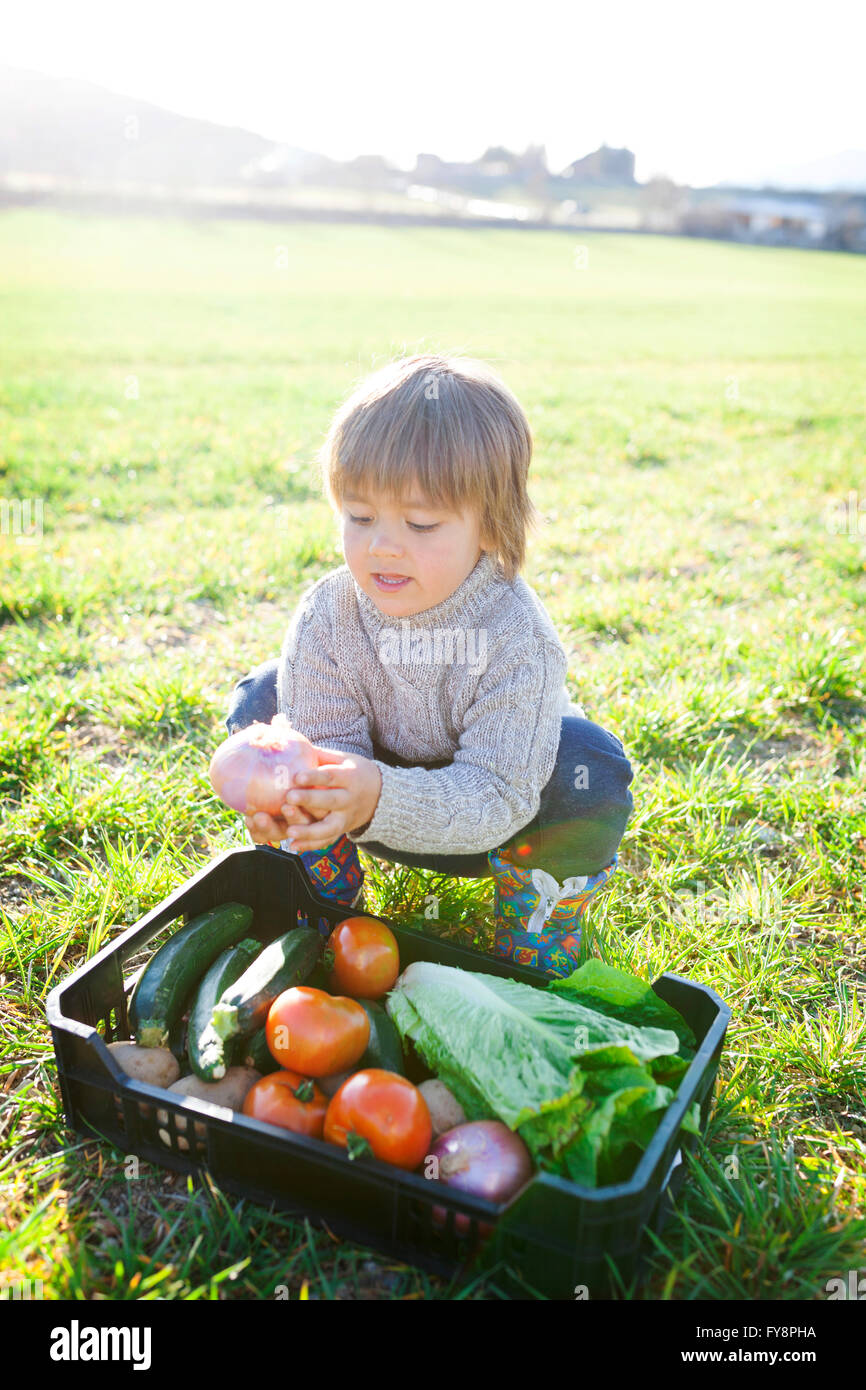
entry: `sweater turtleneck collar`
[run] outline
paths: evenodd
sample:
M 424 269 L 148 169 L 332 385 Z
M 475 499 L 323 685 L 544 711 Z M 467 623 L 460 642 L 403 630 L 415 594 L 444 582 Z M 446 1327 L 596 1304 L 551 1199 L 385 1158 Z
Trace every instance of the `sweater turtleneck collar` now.
M 367 629 L 377 631 L 384 626 L 391 626 L 400 621 L 408 621 L 415 627 L 447 627 L 481 611 L 486 602 L 486 591 L 493 582 L 503 578 L 498 565 L 489 552 L 483 550 L 474 568 L 451 594 L 439 603 L 429 608 L 405 617 L 383 613 L 352 576 L 359 608 Z

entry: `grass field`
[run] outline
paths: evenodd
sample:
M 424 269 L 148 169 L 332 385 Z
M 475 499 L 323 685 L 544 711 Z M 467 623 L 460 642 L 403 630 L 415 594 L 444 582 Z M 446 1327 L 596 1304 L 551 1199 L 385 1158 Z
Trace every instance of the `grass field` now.
M 122 1155 L 64 1129 L 43 1005 L 50 987 L 229 845 L 246 843 L 242 822 L 215 799 L 205 775 L 233 683 L 253 665 L 276 654 L 300 591 L 341 561 L 335 526 L 309 468 L 332 412 L 357 377 L 403 351 L 461 351 L 492 362 L 525 405 L 536 439 L 531 492 L 544 517 L 525 568 L 569 649 L 571 695 L 623 740 L 635 767 L 635 809 L 612 886 L 593 911 L 608 960 L 652 979 L 666 969 L 712 986 L 733 1010 L 710 1129 L 643 1286 L 624 1298 L 823 1300 L 827 1281 L 866 1264 L 866 624 L 866 258 L 641 236 L 121 220 L 18 211 L 0 216 L 0 497 L 40 500 L 43 534 L 0 536 L 0 795 L 0 1005 L 3 1141 L 0 1288 L 41 1278 L 45 1298 L 271 1299 L 278 1284 L 320 1298 L 498 1298 L 495 1278 L 458 1293 L 444 1283 L 146 1164 L 138 1181 L 125 1180 Z M 438 930 L 482 945 L 488 937 L 491 881 L 456 880 L 444 890 Z M 365 859 L 372 910 L 416 922 L 430 876 Z

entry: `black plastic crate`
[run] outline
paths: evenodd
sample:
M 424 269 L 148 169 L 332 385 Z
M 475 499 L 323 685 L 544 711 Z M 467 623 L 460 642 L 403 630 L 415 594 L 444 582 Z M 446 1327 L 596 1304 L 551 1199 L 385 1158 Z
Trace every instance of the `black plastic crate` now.
M 162 929 L 229 901 L 246 903 L 255 915 L 249 932 L 267 943 L 303 921 L 325 933 L 354 912 L 316 893 L 298 856 L 268 846 L 231 850 L 212 862 L 50 992 L 47 1005 L 66 1120 L 73 1129 L 106 1138 L 123 1153 L 132 1153 L 178 1172 L 195 1173 L 205 1167 L 216 1184 L 227 1191 L 325 1223 L 335 1234 L 446 1277 L 496 1267 L 496 1283 L 519 1295 L 526 1285 L 553 1299 L 572 1299 L 581 1284 L 594 1296 L 609 1296 L 618 1277 L 627 1284 L 641 1272 L 641 1243 L 647 1228 L 661 1232 L 684 1174 L 681 1147 L 695 1148 L 696 1136 L 678 1131 L 688 1107 L 699 1100 L 702 1132 L 707 1126 L 713 1085 L 731 1012 L 712 990 L 666 972 L 653 983 L 653 990 L 680 1013 L 697 1036 L 697 1053 L 629 1182 L 593 1190 L 540 1171 L 509 1203 L 497 1206 L 372 1159 L 350 1161 L 342 1148 L 273 1127 L 231 1111 L 134 1080 L 121 1071 L 104 1044 L 129 1037 L 127 1003 L 136 972 L 123 973 L 131 957 L 144 964 L 144 948 Z M 508 977 L 544 988 L 546 975 L 397 926 L 383 917 L 398 938 L 402 968 L 417 959 Z M 481 1241 L 481 1229 L 493 1226 L 493 1234 Z M 170 1148 L 159 1137 L 160 1129 L 169 1136 Z

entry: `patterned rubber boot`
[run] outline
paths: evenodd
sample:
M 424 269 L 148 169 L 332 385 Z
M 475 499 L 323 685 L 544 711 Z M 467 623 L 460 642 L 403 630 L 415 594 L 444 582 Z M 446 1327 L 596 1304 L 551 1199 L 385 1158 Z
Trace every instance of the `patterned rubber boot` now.
M 360 913 L 364 911 L 363 883 L 365 875 L 361 866 L 357 846 L 343 834 L 335 841 L 324 849 L 302 852 L 299 856 L 316 891 L 348 907 L 356 907 Z
M 606 884 L 617 867 L 618 857 L 596 875 L 569 877 L 561 884 L 546 871 L 516 864 L 512 857 L 513 847 L 491 850 L 487 856 L 494 875 L 495 955 L 521 965 L 532 966 L 553 977 L 565 977 L 578 967 L 582 932 L 581 919 L 590 900 Z

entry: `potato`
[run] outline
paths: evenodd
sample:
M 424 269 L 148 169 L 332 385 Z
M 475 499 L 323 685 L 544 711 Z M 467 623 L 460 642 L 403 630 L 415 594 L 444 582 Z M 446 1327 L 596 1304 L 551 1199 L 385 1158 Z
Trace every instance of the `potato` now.
M 248 1091 L 263 1074 L 250 1067 L 234 1066 L 227 1069 L 224 1077 L 214 1082 L 206 1082 L 191 1073 L 177 1081 L 167 1089 L 181 1096 L 187 1096 L 208 1101 L 229 1111 L 239 1111 Z M 161 1141 L 169 1147 L 174 1147 L 172 1137 L 168 1129 L 168 1112 L 162 1108 L 157 1111 L 157 1124 L 167 1127 L 158 1130 Z M 183 1137 L 187 1129 L 187 1116 L 176 1114 L 177 1147 L 183 1151 L 189 1148 L 188 1140 Z M 206 1126 L 197 1120 L 194 1126 L 195 1137 L 201 1142 L 206 1138 Z
M 354 1072 L 352 1071 L 344 1071 L 329 1076 L 318 1078 L 317 1083 L 326 1096 L 332 1098 L 336 1093 L 339 1088 Z
M 433 1127 L 433 1137 L 435 1138 L 453 1128 L 466 1122 L 467 1117 L 462 1107 L 444 1083 L 436 1079 L 423 1081 L 418 1087 L 427 1104 Z
M 169 1049 L 157 1047 L 143 1047 L 135 1043 L 126 1041 L 108 1043 L 108 1049 L 119 1066 L 128 1075 L 140 1081 L 156 1086 L 168 1089 L 177 1081 L 180 1075 L 180 1067 L 178 1061 Z
M 178 1061 L 168 1048 L 144 1047 L 131 1041 L 117 1041 L 106 1044 L 114 1059 L 124 1072 L 132 1078 L 146 1083 L 168 1089 L 180 1077 L 180 1067 Z M 114 1095 L 114 1108 L 119 1124 L 125 1128 L 124 1108 L 119 1095 Z M 137 1109 L 142 1119 L 148 1119 L 152 1113 L 152 1107 L 146 1102 L 139 1100 Z

